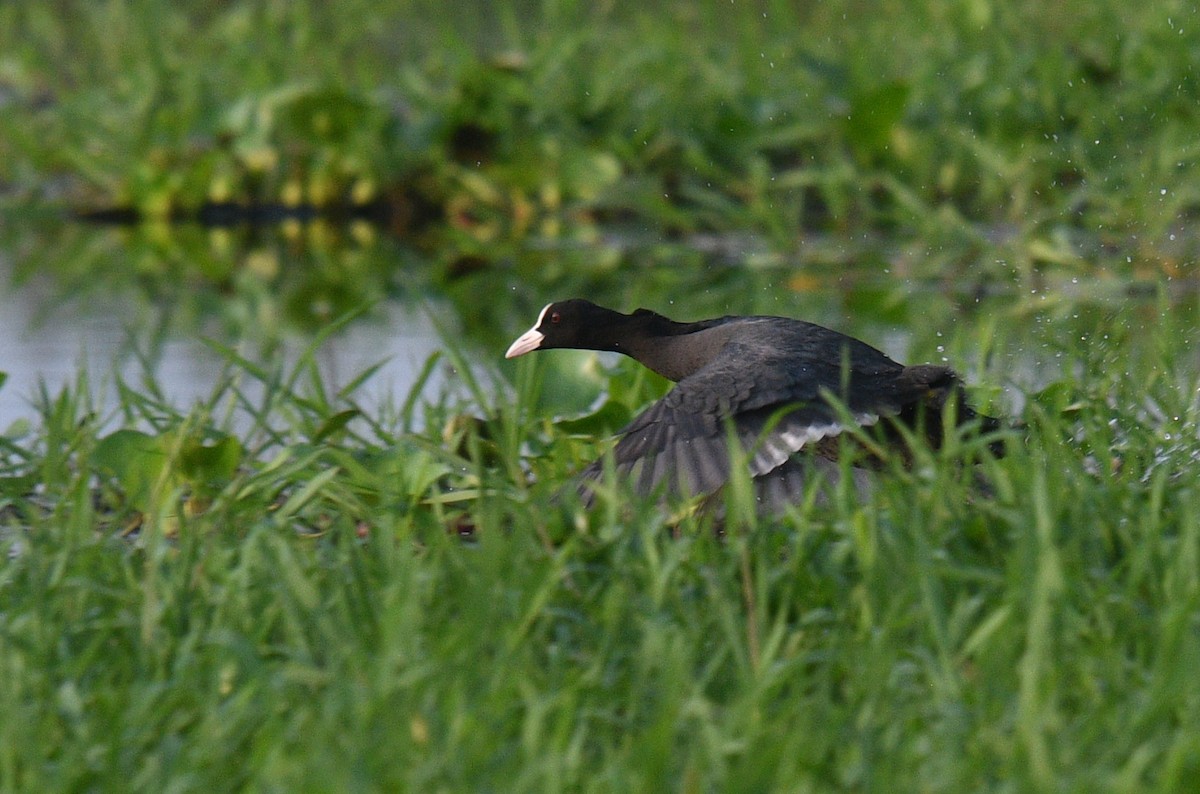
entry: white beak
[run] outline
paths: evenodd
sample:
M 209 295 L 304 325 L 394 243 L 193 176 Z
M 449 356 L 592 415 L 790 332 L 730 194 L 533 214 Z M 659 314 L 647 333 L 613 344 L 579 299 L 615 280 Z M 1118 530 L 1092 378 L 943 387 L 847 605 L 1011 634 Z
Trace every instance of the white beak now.
M 544 338 L 544 334 L 535 327 L 527 331 L 514 341 L 505 353 L 505 358 L 510 359 L 530 352 L 539 348 L 540 345 Z
M 505 354 L 507 360 L 530 352 L 539 348 L 545 337 L 543 333 L 537 330 L 541 325 L 545 316 L 551 305 L 547 304 L 541 311 L 536 321 L 531 329 L 527 331 L 514 341 Z

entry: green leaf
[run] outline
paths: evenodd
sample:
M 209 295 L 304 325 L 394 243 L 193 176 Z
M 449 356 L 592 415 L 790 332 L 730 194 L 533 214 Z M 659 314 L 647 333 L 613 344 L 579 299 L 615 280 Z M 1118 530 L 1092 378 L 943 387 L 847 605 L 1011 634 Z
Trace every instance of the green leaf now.
M 135 430 L 123 429 L 115 432 L 99 440 L 93 454 L 93 460 L 97 468 L 103 473 L 113 477 L 131 505 L 144 511 L 150 508 L 155 487 L 163 481 L 168 463 L 168 457 L 161 438 L 157 438 Z
M 361 415 L 361 411 L 354 409 L 348 409 L 335 414 L 326 419 L 317 430 L 313 437 L 314 442 L 323 440 L 345 428 L 348 423 Z
M 608 378 L 600 366 L 598 354 L 573 351 L 564 351 L 555 356 L 547 357 L 546 370 L 538 397 L 536 410 L 541 414 L 557 417 L 578 417 L 590 412 L 608 386 Z
M 180 469 L 183 476 L 195 487 L 204 489 L 213 484 L 220 486 L 231 479 L 244 458 L 244 448 L 239 440 L 231 436 L 225 436 L 213 444 L 191 443 L 185 445 L 180 456 Z
M 337 144 L 345 142 L 361 129 L 368 128 L 371 115 L 375 107 L 362 99 L 340 90 L 330 88 L 314 90 L 298 97 L 281 109 L 281 119 L 294 132 L 303 138 Z
M 601 437 L 612 435 L 629 423 L 633 414 L 629 407 L 617 401 L 609 399 L 602 404 L 599 409 L 589 414 L 576 418 L 563 420 L 556 423 L 557 428 L 568 434 Z
M 911 90 L 909 84 L 903 81 L 893 81 L 852 95 L 849 118 L 846 123 L 846 138 L 859 157 L 867 159 L 879 154 L 886 149 L 893 129 L 903 117 Z
M 274 514 L 277 519 L 281 521 L 288 519 L 297 513 L 311 500 L 317 495 L 326 484 L 340 473 L 341 469 L 334 467 L 323 471 L 314 476 L 309 480 L 297 491 L 290 496 L 287 500 Z

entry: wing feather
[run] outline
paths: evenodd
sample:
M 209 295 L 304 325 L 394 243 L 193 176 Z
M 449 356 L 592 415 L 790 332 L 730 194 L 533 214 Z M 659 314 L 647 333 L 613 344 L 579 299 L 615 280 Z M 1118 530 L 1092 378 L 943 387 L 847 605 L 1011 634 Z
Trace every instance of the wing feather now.
M 857 425 L 871 425 L 916 400 L 928 389 L 928 384 L 904 376 L 905 368 L 874 348 L 818 326 L 792 322 L 785 326 L 769 325 L 780 332 L 732 339 L 706 366 L 679 381 L 669 393 L 640 414 L 624 429 L 611 452 L 618 471 L 628 471 L 638 493 L 651 494 L 661 487 L 670 492 L 697 495 L 715 492 L 727 482 L 730 473 L 729 426 L 746 454 L 751 475 L 758 479 L 777 471 L 779 475 L 761 484 L 771 502 L 793 492 L 804 479 L 802 471 L 788 463 L 798 451 L 845 431 L 841 415 L 826 395 L 846 395 L 843 401 Z M 597 460 L 580 474 L 584 481 L 602 476 L 603 460 Z M 829 361 L 829 340 L 842 344 L 841 360 Z

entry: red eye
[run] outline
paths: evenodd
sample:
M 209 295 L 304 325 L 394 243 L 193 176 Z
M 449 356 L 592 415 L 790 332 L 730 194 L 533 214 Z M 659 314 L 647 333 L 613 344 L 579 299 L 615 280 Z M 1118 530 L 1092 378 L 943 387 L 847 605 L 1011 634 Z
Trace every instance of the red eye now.
M 556 311 L 551 313 L 550 318 L 550 322 L 553 324 L 558 324 L 561 320 L 561 316 L 559 312 Z

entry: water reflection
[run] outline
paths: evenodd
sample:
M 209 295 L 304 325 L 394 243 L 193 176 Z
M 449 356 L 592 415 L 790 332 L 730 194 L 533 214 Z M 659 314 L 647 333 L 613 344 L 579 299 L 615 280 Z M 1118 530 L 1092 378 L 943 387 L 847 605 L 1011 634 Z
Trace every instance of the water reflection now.
M 579 296 L 625 311 L 645 306 L 685 321 L 729 314 L 775 314 L 814 321 L 864 339 L 900 361 L 950 364 L 973 385 L 983 385 L 1001 413 L 1018 413 L 1024 397 L 1070 372 L 1138 363 L 1169 329 L 1194 329 L 1198 303 L 1196 283 L 1190 279 L 1131 280 L 1055 273 L 1031 281 L 964 266 L 958 276 L 923 277 L 916 265 L 928 252 L 893 241 L 808 236 L 788 254 L 751 235 L 696 235 L 669 242 L 658 236 L 611 231 L 588 244 L 529 245 L 504 257 L 461 257 L 418 252 L 390 241 L 336 234 L 326 241 L 306 227 L 300 240 L 243 229 L 213 231 L 194 226 L 99 230 L 69 224 L 59 230 L 14 224 L 13 240 L 0 239 L 0 368 L 10 379 L 0 391 L 0 432 L 18 419 L 34 419 L 40 384 L 52 395 L 88 372 L 99 412 L 113 413 L 117 376 L 140 389 L 145 353 L 167 398 L 181 410 L 210 396 L 226 376 L 226 359 L 199 340 L 205 335 L 226 344 L 256 345 L 255 334 L 284 341 L 284 361 L 293 360 L 328 319 L 368 304 L 379 307 L 329 340 L 316 355 L 328 390 L 334 390 L 384 359 L 385 365 L 355 396 L 365 410 L 404 400 L 428 356 L 445 346 L 417 295 L 438 295 L 437 315 L 459 350 L 498 357 L 512 334 L 527 327 L 545 302 Z M 1179 367 L 1198 371 L 1195 347 L 1185 345 L 1177 354 Z M 439 371 L 427 386 L 433 395 L 446 387 Z
M 0 392 L 0 432 L 19 419 L 35 420 L 42 383 L 50 396 L 76 383 L 81 369 L 89 374 L 97 409 L 107 415 L 115 406 L 116 374 L 136 388 L 145 368 L 134 351 L 153 349 L 152 364 L 155 379 L 170 402 L 181 409 L 211 396 L 226 368 L 224 357 L 192 335 L 167 334 L 155 344 L 150 337 L 156 331 L 135 327 L 140 310 L 129 295 L 91 295 L 87 301 L 62 301 L 49 279 L 36 279 L 18 289 L 10 288 L 12 262 L 0 255 L 0 338 L 5 340 L 0 357 L 0 368 L 9 378 Z M 380 371 L 364 386 L 359 399 L 368 410 L 386 401 L 402 401 L 428 356 L 442 347 L 438 332 L 420 307 L 388 303 L 366 321 L 355 323 L 323 345 L 316 356 L 326 385 L 333 391 L 366 369 L 386 359 Z M 284 342 L 283 358 L 293 360 L 308 340 L 296 338 Z M 427 386 L 433 392 L 445 386 L 436 373 Z

